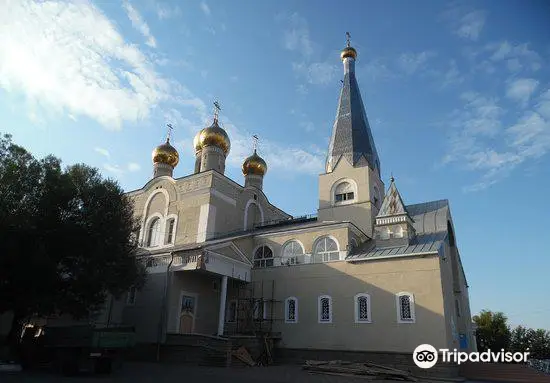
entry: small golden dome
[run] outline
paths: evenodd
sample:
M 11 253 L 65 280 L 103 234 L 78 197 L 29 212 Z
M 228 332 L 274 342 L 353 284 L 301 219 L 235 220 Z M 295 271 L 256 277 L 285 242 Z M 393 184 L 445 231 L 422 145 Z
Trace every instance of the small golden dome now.
M 194 141 L 195 150 L 199 150 L 205 147 L 210 146 L 215 146 L 223 150 L 226 157 L 230 150 L 230 141 L 228 136 L 224 129 L 219 126 L 217 120 L 214 120 L 213 124 L 210 127 L 202 129 L 196 137 L 196 141 Z
M 169 139 L 167 139 L 166 143 L 158 146 L 153 150 L 152 155 L 152 160 L 154 164 L 159 163 L 167 164 L 174 167 L 178 164 L 179 160 L 179 155 L 176 149 L 170 144 Z
M 247 158 L 245 160 L 242 166 L 242 171 L 245 176 L 249 174 L 261 175 L 262 176 L 266 174 L 267 170 L 267 164 L 257 153 L 255 149 L 253 154 Z
M 354 59 L 356 59 L 357 55 L 357 51 L 352 47 L 350 46 L 348 46 L 342 50 L 341 53 L 341 59 L 343 60 L 348 57 L 350 57 Z
M 196 152 L 202 149 L 200 142 L 200 135 L 202 131 L 201 129 L 195 136 L 193 140 L 193 146 Z

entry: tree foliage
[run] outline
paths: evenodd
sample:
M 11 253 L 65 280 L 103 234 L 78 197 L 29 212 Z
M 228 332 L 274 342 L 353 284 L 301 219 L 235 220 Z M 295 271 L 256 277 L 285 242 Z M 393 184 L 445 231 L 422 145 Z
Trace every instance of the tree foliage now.
M 509 348 L 510 340 L 510 330 L 507 321 L 507 317 L 501 312 L 494 313 L 483 309 L 480 313 L 472 318 L 477 327 L 476 334 L 477 345 L 480 352 L 490 349 L 494 350 L 507 349 Z
M 0 312 L 13 311 L 16 321 L 32 315 L 45 315 L 67 313 L 75 317 L 85 317 L 102 307 L 108 293 L 118 296 L 133 285 L 141 286 L 144 282 L 144 270 L 135 260 L 136 244 L 131 237 L 138 228 L 133 216 L 132 204 L 115 181 L 102 178 L 97 170 L 82 164 L 74 165 L 62 170 L 61 161 L 53 156 L 38 160 L 22 147 L 13 143 L 9 134 L 0 138 Z
M 472 318 L 477 327 L 476 332 L 476 336 L 478 351 L 482 352 L 488 349 L 495 351 L 502 349 L 508 350 L 514 352 L 530 352 L 530 358 L 539 359 L 550 359 L 550 331 L 542 329 L 530 329 L 520 325 L 511 330 L 507 322 L 507 317 L 501 312 L 493 312 L 484 310 Z

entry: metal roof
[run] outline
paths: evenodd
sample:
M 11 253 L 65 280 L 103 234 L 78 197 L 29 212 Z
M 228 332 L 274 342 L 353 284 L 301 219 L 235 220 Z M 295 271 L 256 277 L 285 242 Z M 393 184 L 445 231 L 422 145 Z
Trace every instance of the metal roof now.
M 346 259 L 351 261 L 358 260 L 364 260 L 376 257 L 385 257 L 400 256 L 410 254 L 426 253 L 439 251 L 443 242 L 447 236 L 447 221 L 449 218 L 449 207 L 448 200 L 440 200 L 405 206 L 405 209 L 409 214 L 413 221 L 413 225 L 416 231 L 416 236 L 409 245 L 390 247 L 386 247 L 376 246 L 376 241 L 372 240 L 368 241 L 349 255 Z
M 327 157 L 326 168 L 327 173 L 332 171 L 340 159 L 344 157 L 354 166 L 361 166 L 368 165 L 372 168 L 379 167 L 379 160 L 374 141 L 361 96 L 354 71 L 350 70 L 345 74 L 341 91 L 337 113 L 332 133 Z
M 423 253 L 438 252 L 447 235 L 447 231 L 417 235 L 410 245 L 406 246 L 392 247 L 381 247 L 383 248 L 373 247 L 373 241 L 369 241 L 370 243 L 371 249 L 364 249 L 355 254 L 349 255 L 345 260 L 352 261 L 366 260 L 372 258 L 386 257 L 401 256 L 409 254 L 416 254 Z
M 414 222 L 413 225 L 417 234 L 424 233 L 432 233 L 444 231 L 447 232 L 447 222 L 449 218 L 449 205 L 448 200 L 440 200 L 405 206 Z

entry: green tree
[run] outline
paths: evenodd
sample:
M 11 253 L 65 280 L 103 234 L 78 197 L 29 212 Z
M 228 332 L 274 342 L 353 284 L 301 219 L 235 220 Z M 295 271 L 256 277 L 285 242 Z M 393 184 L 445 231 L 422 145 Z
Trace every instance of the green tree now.
M 0 138 L 0 313 L 11 311 L 14 317 L 10 340 L 15 342 L 22 321 L 32 315 L 69 314 L 77 318 L 86 317 L 102 307 L 108 294 L 119 296 L 133 285 L 140 287 L 144 284 L 144 268 L 135 260 L 136 242 L 131 239 L 138 228 L 133 216 L 132 204 L 115 181 L 102 178 L 96 169 L 81 164 L 62 169 L 60 160 L 50 155 L 39 161 L 23 148 L 13 143 L 9 134 Z
M 529 331 L 526 327 L 518 326 L 511 331 L 510 347 L 510 351 L 515 352 L 525 352 L 530 346 L 530 342 Z
M 539 329 L 535 330 L 530 328 L 527 332 L 527 336 L 529 340 L 529 345 L 530 357 L 536 359 L 550 359 L 550 332 L 543 329 Z
M 501 312 L 494 313 L 487 310 L 482 310 L 479 314 L 474 316 L 473 320 L 477 327 L 476 332 L 476 336 L 478 351 L 482 352 L 488 349 L 494 350 L 509 349 L 511 333 L 507 322 L 507 317 Z

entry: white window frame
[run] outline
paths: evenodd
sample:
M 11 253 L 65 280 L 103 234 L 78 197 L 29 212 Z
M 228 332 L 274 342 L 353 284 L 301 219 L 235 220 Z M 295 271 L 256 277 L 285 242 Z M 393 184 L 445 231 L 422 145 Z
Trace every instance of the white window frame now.
M 318 298 L 318 323 L 322 324 L 331 323 L 332 323 L 333 315 L 332 316 L 333 309 L 332 304 L 332 300 L 331 296 L 327 295 L 320 295 Z M 322 300 L 324 299 L 327 298 L 329 303 L 329 316 L 328 320 L 322 320 Z
M 132 286 L 127 292 L 126 301 L 126 305 L 129 306 L 134 306 L 136 301 L 137 295 L 137 290 L 135 286 Z M 133 292 L 133 299 L 131 299 L 132 295 L 132 290 Z
M 366 293 L 359 293 L 354 296 L 354 315 L 355 323 L 372 323 L 371 310 L 371 299 L 370 294 Z M 359 298 L 366 298 L 367 300 L 367 319 L 365 320 L 360 318 L 359 303 Z
M 145 247 L 148 248 L 159 247 L 163 245 L 163 233 L 162 229 L 164 222 L 163 218 L 160 214 L 156 213 L 148 219 L 146 226 L 145 235 Z M 151 230 L 153 225 L 158 221 L 158 231 L 156 234 L 157 240 L 153 245 L 152 238 L 155 233 Z
M 273 249 L 269 246 L 265 244 L 263 244 L 258 246 L 254 249 L 253 256 L 253 264 L 255 268 L 267 268 L 275 266 L 275 255 Z M 256 258 L 256 255 L 258 251 L 259 250 L 264 247 L 268 248 L 271 252 L 271 258 Z M 267 266 L 265 261 L 270 259 L 272 260 L 272 264 L 271 266 Z M 258 260 L 260 264 L 260 266 L 256 266 L 256 261 Z M 262 267 L 262 263 L 264 264 Z
M 358 190 L 357 185 L 355 181 L 351 179 L 341 179 L 334 183 L 331 192 L 331 201 L 333 206 L 339 206 L 356 203 L 358 199 Z M 347 199 L 339 201 L 336 200 L 336 191 L 339 186 L 344 183 L 350 184 L 351 191 L 346 191 L 348 192 L 339 194 L 346 194 L 353 193 L 353 199 Z
M 295 297 L 289 297 L 285 299 L 285 323 L 292 323 L 290 324 L 298 323 L 298 299 Z M 294 301 L 294 320 L 289 319 L 289 310 L 288 305 L 290 301 Z
M 313 258 L 313 262 L 318 263 L 323 263 L 340 260 L 340 247 L 338 241 L 333 236 L 327 235 L 325 235 L 320 237 L 314 242 L 312 254 Z M 324 239 L 329 239 L 333 241 L 336 245 L 336 250 L 334 251 L 327 252 L 326 249 L 326 245 L 325 247 L 325 251 L 319 253 L 317 252 L 317 248 L 321 241 L 326 240 Z M 325 256 L 329 257 L 328 256 L 329 253 L 333 253 L 336 252 L 339 258 L 335 259 L 329 259 L 325 260 Z M 316 261 L 318 256 L 322 256 L 323 258 L 320 262 Z
M 281 264 L 288 264 L 286 263 L 287 261 L 289 265 L 299 264 L 300 263 L 298 259 L 298 257 L 302 256 L 302 259 L 305 254 L 305 249 L 303 245 L 299 240 L 295 239 L 291 239 L 284 243 L 281 249 L 281 254 L 280 256 L 281 260 Z M 296 254 L 292 256 L 286 256 L 285 253 L 285 249 L 292 244 L 293 243 L 294 243 L 298 245 L 301 250 L 301 254 Z
M 406 292 L 399 292 L 396 296 L 397 319 L 398 324 L 399 323 L 408 323 L 408 324 L 417 322 L 416 321 L 415 310 L 415 301 L 414 296 L 412 293 Z M 409 296 L 410 309 L 411 315 L 411 319 L 403 319 L 401 309 L 400 298 L 403 296 Z

